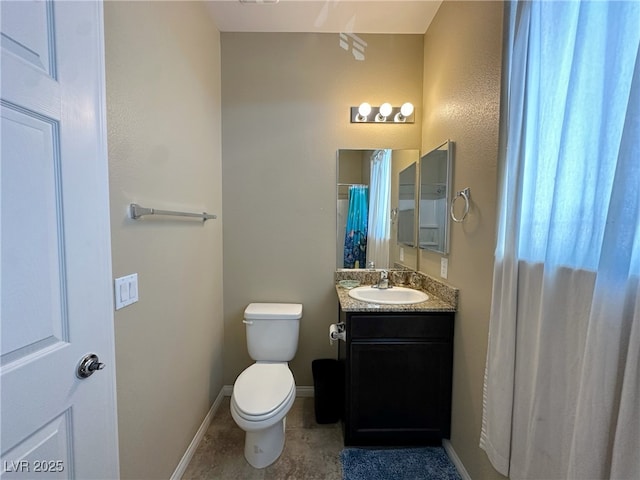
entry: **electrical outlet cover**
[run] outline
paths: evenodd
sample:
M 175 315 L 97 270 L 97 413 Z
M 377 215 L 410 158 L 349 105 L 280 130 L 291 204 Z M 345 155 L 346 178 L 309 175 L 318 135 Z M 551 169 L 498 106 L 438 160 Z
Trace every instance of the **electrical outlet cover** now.
M 447 279 L 448 273 L 448 258 L 444 257 L 441 257 L 441 269 L 440 276 L 445 279 Z
M 118 310 L 138 301 L 138 277 L 136 273 L 122 277 L 116 278 L 114 282 L 115 309 Z

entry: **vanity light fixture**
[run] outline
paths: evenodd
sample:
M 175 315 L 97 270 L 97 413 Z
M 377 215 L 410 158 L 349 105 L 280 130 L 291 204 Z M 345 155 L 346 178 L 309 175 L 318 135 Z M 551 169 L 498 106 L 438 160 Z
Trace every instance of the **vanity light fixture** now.
M 414 107 L 412 103 L 408 102 L 404 103 L 401 107 L 394 107 L 389 103 L 384 103 L 378 107 L 372 107 L 368 102 L 363 102 L 357 107 L 351 107 L 351 123 L 414 123 Z

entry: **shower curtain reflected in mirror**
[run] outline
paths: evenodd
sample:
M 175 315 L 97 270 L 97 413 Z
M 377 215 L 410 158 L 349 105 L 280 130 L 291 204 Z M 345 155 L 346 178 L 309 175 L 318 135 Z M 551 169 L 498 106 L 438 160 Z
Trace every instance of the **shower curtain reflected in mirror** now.
M 391 217 L 391 164 L 392 150 L 386 149 L 384 150 L 376 150 L 371 157 L 370 196 L 368 229 L 367 250 L 367 265 L 372 263 L 379 268 L 389 268 L 389 252 Z
M 368 217 L 368 186 L 364 185 L 353 185 L 349 187 L 349 206 L 344 247 L 344 268 L 366 268 L 367 235 Z

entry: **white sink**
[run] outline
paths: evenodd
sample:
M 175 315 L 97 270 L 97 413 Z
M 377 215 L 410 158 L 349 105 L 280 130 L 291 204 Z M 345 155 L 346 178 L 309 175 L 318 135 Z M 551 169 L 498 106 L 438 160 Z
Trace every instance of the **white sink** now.
M 349 296 L 357 300 L 370 303 L 389 304 L 411 304 L 420 303 L 429 299 L 428 295 L 421 291 L 409 288 L 396 286 L 386 289 L 380 289 L 376 288 L 370 286 L 362 286 L 349 290 Z

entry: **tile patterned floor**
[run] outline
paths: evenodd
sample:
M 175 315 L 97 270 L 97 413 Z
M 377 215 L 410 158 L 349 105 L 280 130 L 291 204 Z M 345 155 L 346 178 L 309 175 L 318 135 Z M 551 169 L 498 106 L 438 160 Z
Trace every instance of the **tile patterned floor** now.
M 309 397 L 297 397 L 287 417 L 284 452 L 275 463 L 263 469 L 255 469 L 246 462 L 243 452 L 244 446 L 244 432 L 234 423 L 229 410 L 229 397 L 225 397 L 223 403 L 216 413 L 210 426 L 182 478 L 188 480 L 342 480 L 342 471 L 339 454 L 343 447 L 342 431 L 339 423 L 322 425 L 316 423 L 314 413 L 314 399 Z

